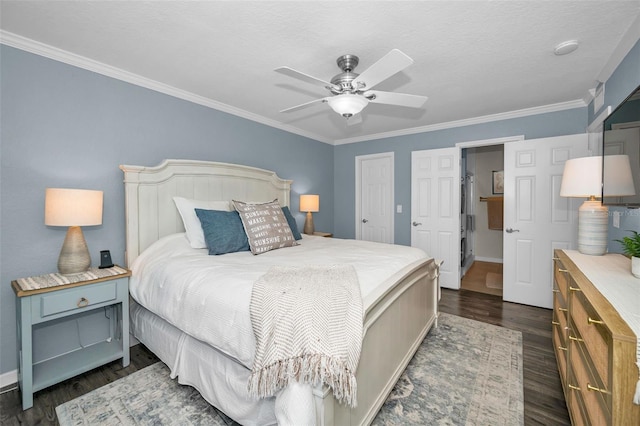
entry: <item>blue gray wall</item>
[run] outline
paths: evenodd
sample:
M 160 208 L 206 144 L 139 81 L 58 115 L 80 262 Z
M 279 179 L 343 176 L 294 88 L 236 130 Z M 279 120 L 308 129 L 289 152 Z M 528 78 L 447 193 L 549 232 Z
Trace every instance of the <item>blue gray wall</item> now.
M 119 164 L 155 165 L 165 158 L 199 159 L 244 164 L 276 171 L 281 177 L 294 180 L 292 191 L 292 209 L 301 230 L 305 216 L 298 211 L 299 193 L 320 193 L 321 211 L 313 215 L 317 230 L 331 231 L 333 227 L 333 150 L 332 146 L 211 109 L 6 46 L 1 44 L 1 120 L 0 295 L 0 374 L 16 369 L 15 320 L 14 294 L 9 285 L 12 279 L 55 271 L 59 252 L 67 229 L 44 226 L 44 195 L 46 187 L 65 187 L 104 190 L 103 225 L 83 229 L 95 265 L 99 264 L 99 250 L 110 249 L 115 263 L 124 264 L 124 191 Z
M 336 212 L 334 226 L 334 234 L 339 237 L 348 238 L 355 238 L 355 156 L 393 151 L 395 158 L 395 205 L 402 204 L 404 213 L 395 214 L 395 244 L 410 245 L 411 185 L 411 151 L 451 147 L 461 142 L 520 135 L 524 135 L 526 139 L 530 139 L 581 133 L 586 132 L 587 122 L 585 107 L 569 110 L 501 121 L 404 136 L 337 146 L 334 152 L 334 191 Z
M 628 95 L 640 85 L 640 42 L 639 40 L 611 76 L 605 83 L 604 107 L 600 110 L 595 112 L 593 110 L 593 102 L 589 106 L 589 121 L 590 123 L 600 114 L 602 109 L 606 107 L 610 105 L 615 109 Z M 630 209 L 619 207 L 609 207 L 609 251 L 614 252 L 621 252 L 621 247 L 619 243 L 614 241 L 630 234 L 628 230 L 634 230 L 640 232 L 640 209 Z M 612 219 L 614 210 L 620 212 L 620 228 L 614 228 L 612 224 Z M 640 192 L 640 187 L 635 189 Z

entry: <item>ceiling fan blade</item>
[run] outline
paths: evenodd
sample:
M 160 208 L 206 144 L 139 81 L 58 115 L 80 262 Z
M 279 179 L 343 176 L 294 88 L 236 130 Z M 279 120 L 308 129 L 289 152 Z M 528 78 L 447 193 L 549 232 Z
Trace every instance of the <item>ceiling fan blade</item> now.
M 398 49 L 394 49 L 360 74 L 352 83 L 353 87 L 363 86 L 361 90 L 367 90 L 372 88 L 376 85 L 409 66 L 414 62 L 411 58 L 399 50 Z
M 327 102 L 327 98 L 321 98 L 292 107 L 285 109 L 280 111 L 280 113 L 286 113 L 296 111 L 307 107 L 312 105 L 316 103 Z
M 364 121 L 363 120 L 362 114 L 358 113 L 351 117 L 346 120 L 347 127 L 348 126 L 350 126 L 360 124 Z
M 401 93 L 378 91 L 370 91 L 363 94 L 373 103 L 395 105 L 416 108 L 422 107 L 428 99 L 428 97 Z
M 274 71 L 305 82 L 318 86 L 326 88 L 335 88 L 335 86 L 329 82 L 322 80 L 285 66 L 286 67 L 280 67 L 275 69 Z

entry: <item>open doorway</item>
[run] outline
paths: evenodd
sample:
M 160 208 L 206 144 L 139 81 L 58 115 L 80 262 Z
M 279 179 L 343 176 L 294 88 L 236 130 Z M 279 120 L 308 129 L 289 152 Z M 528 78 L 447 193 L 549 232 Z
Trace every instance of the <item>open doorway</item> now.
M 503 195 L 504 144 L 481 146 L 461 149 L 461 176 L 461 289 L 495 295 L 503 297 Z

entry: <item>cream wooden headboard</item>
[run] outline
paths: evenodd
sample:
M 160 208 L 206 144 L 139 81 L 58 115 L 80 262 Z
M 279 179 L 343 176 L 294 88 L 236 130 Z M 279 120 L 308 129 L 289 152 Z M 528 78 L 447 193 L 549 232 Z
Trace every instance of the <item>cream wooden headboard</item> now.
M 253 202 L 270 201 L 277 198 L 282 206 L 290 206 L 290 190 L 292 181 L 279 178 L 275 172 L 247 166 L 225 163 L 189 160 L 164 160 L 160 165 L 152 167 L 121 165 L 120 169 L 124 172 L 126 232 L 126 262 L 129 268 L 140 253 L 158 239 L 171 234 L 184 231 L 182 220 L 173 201 L 174 195 L 192 199 L 225 201 L 238 200 Z

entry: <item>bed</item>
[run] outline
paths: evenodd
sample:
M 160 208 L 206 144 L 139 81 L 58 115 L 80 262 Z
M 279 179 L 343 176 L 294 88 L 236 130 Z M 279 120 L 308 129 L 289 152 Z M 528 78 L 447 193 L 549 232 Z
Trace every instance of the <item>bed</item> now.
M 436 325 L 439 293 L 438 278 L 439 263 L 417 249 L 351 240 L 304 236 L 298 246 L 273 251 L 273 256 L 265 254 L 254 256 L 248 252 L 219 256 L 208 256 L 206 250 L 194 250 L 185 243 L 183 222 L 172 199 L 177 196 L 195 200 L 264 202 L 277 199 L 281 206 L 289 206 L 292 181 L 279 178 L 275 172 L 241 165 L 191 160 L 166 160 L 154 167 L 120 165 L 124 174 L 126 217 L 126 265 L 133 269 L 132 284 L 131 325 L 133 335 L 159 357 L 170 368 L 172 377 L 177 377 L 180 383 L 194 386 L 207 401 L 241 424 L 275 424 L 275 398 L 255 399 L 247 396 L 247 382 L 250 372 L 248 354 L 236 353 L 232 349 L 216 347 L 209 342 L 206 335 L 193 330 L 184 331 L 155 306 L 143 306 L 149 303 L 140 282 L 154 283 L 143 271 L 152 271 L 155 257 L 164 255 L 168 259 L 184 255 L 195 264 L 229 259 L 230 263 L 252 261 L 252 270 L 245 273 L 247 279 L 253 279 L 268 268 L 271 262 L 304 262 L 301 252 L 308 251 L 316 262 L 352 262 L 361 280 L 364 315 L 362 348 L 356 375 L 358 387 L 357 406 L 353 408 L 337 402 L 328 386 L 317 386 L 312 389 L 312 401 L 317 425 L 363 425 L 370 424 L 431 327 Z M 332 259 L 330 254 L 341 247 L 354 255 L 353 261 L 345 257 Z M 382 263 L 396 266 L 382 274 L 375 269 Z M 170 262 L 163 260 L 154 263 L 167 266 Z M 379 256 L 387 256 L 388 261 L 381 262 Z M 173 311 L 182 308 L 171 303 Z

